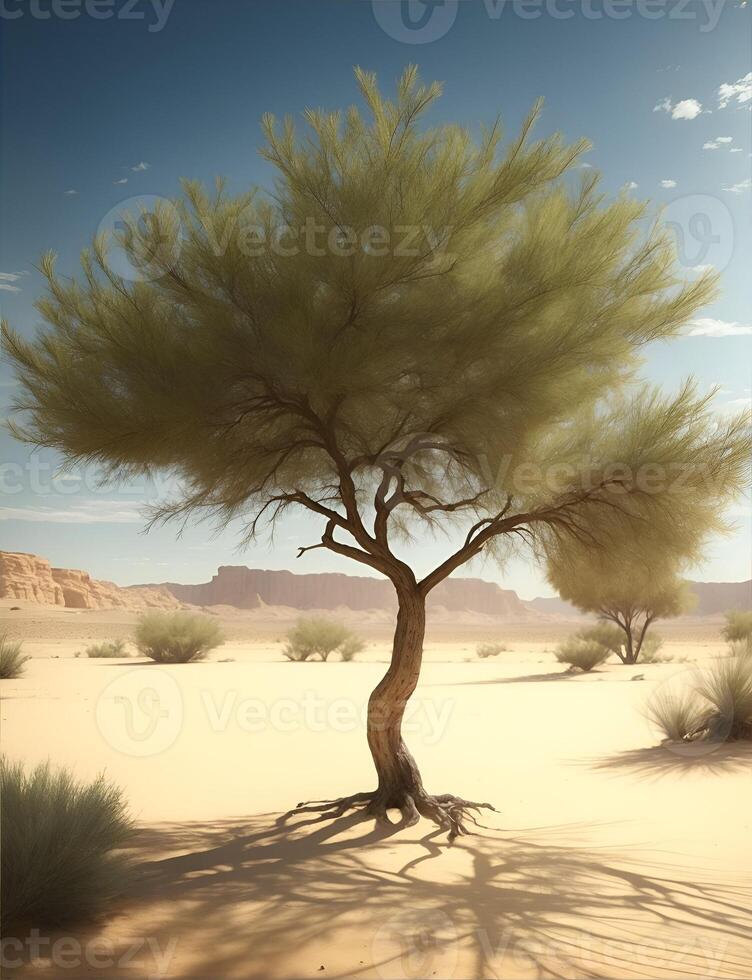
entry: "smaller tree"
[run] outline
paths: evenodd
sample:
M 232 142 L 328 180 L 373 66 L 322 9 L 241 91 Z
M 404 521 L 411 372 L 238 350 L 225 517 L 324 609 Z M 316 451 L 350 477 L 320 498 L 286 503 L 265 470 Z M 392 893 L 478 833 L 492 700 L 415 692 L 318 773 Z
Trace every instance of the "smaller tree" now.
M 608 527 L 602 521 L 599 527 L 591 528 L 582 538 L 565 542 L 558 540 L 552 542 L 548 550 L 547 577 L 560 596 L 585 612 L 597 614 L 601 619 L 613 624 L 621 631 L 621 643 L 612 643 L 612 650 L 625 665 L 638 663 L 650 627 L 658 619 L 675 617 L 691 609 L 694 597 L 679 573 L 681 562 L 678 554 L 663 540 L 648 545 L 631 534 L 631 540 L 624 536 L 624 528 Z

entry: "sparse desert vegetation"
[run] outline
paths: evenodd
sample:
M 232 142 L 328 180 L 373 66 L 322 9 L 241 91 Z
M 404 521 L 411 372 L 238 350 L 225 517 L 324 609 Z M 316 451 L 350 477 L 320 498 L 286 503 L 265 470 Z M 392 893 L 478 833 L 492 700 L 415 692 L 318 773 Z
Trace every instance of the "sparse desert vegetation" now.
M 581 636 L 574 636 L 562 642 L 555 650 L 556 661 L 588 673 L 604 663 L 610 655 L 611 651 L 595 640 L 585 638 Z
M 65 924 L 91 921 L 107 910 L 109 902 L 122 892 L 127 883 L 127 863 L 121 850 L 132 834 L 132 826 L 121 791 L 102 777 L 88 783 L 79 781 L 66 769 L 53 768 L 48 762 L 27 770 L 21 763 L 12 763 L 3 759 L 0 763 L 0 844 L 3 930 L 5 936 L 14 934 L 8 929 L 48 929 Z
M 141 617 L 135 631 L 135 643 L 141 654 L 158 663 L 167 664 L 181 664 L 199 661 L 224 642 L 222 630 L 217 620 L 204 615 L 180 611 L 172 613 L 164 612 L 150 612 Z
M 501 643 L 481 643 L 476 648 L 476 654 L 478 658 L 485 659 L 497 656 L 503 652 L 507 652 L 507 647 Z
M 301 617 L 293 628 L 287 633 L 287 639 L 282 651 L 284 657 L 291 661 L 301 662 L 316 658 L 325 662 L 336 650 L 343 661 L 352 661 L 364 647 L 363 641 L 342 623 L 324 616 Z
M 86 647 L 82 654 L 77 654 L 77 656 L 82 655 L 88 658 L 97 659 L 111 659 L 128 657 L 127 642 L 121 638 L 116 640 L 103 642 Z
M 683 689 L 660 691 L 649 700 L 647 707 L 648 716 L 663 733 L 668 741 L 689 741 L 699 739 L 714 741 L 734 741 L 752 739 L 752 655 L 744 654 L 716 659 L 708 668 L 694 670 L 686 680 Z
M 25 664 L 30 658 L 22 653 L 22 641 L 10 639 L 7 632 L 1 632 L 0 637 L 0 679 L 14 679 L 20 677 L 23 673 Z

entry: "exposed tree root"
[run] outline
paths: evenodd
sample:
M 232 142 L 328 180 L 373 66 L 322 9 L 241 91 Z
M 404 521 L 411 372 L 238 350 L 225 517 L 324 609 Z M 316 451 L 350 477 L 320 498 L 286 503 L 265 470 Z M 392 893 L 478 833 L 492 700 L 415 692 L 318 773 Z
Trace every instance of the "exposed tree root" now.
M 302 813 L 319 813 L 322 820 L 339 818 L 352 809 L 359 812 L 363 819 L 373 818 L 380 823 L 397 829 L 416 825 L 422 816 L 432 821 L 448 833 L 448 839 L 450 843 L 458 836 L 474 832 L 469 826 L 482 827 L 476 818 L 482 809 L 498 812 L 491 804 L 468 801 L 451 794 L 432 796 L 421 789 L 417 792 L 385 793 L 377 791 L 360 793 L 338 799 L 302 802 L 291 812 L 290 816 Z M 399 810 L 402 818 L 396 825 L 388 816 L 389 810 Z

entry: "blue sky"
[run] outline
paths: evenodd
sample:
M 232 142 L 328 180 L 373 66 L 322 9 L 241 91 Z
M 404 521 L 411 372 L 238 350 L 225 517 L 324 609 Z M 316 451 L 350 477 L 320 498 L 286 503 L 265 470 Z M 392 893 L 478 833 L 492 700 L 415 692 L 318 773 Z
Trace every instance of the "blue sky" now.
M 433 116 L 477 125 L 502 115 L 506 131 L 513 134 L 538 95 L 547 100 L 539 132 L 562 131 L 569 138 L 588 136 L 595 146 L 586 161 L 601 171 L 607 192 L 635 183 L 630 191 L 666 208 L 688 277 L 701 265 L 715 265 L 722 273 L 722 296 L 691 329 L 694 335 L 649 350 L 644 374 L 671 389 L 690 373 L 706 388 L 719 384 L 718 410 L 724 412 L 749 401 L 752 370 L 751 212 L 752 6 L 738 0 L 450 0 L 429 5 L 382 0 L 248 0 L 99 0 L 97 7 L 84 0 L 1 0 L 0 9 L 2 56 L 2 196 L 0 200 L 0 300 L 3 316 L 25 334 L 40 322 L 33 306 L 43 287 L 34 267 L 44 249 L 54 249 L 63 273 L 74 274 L 79 251 L 131 198 L 146 195 L 174 196 L 183 175 L 208 181 L 225 174 L 233 190 L 270 185 L 271 171 L 258 155 L 261 113 L 297 113 L 308 105 L 338 108 L 357 98 L 352 65 L 374 70 L 388 87 L 409 61 L 418 63 L 424 78 L 444 81 L 446 91 Z M 4 432 L 0 436 L 0 549 L 32 551 L 114 581 L 206 580 L 221 563 L 362 573 L 362 569 L 319 549 L 296 562 L 296 545 L 315 542 L 318 531 L 307 514 L 280 525 L 274 541 L 238 554 L 232 528 L 216 538 L 205 524 L 189 528 L 179 540 L 171 527 L 143 534 L 140 509 L 159 489 L 142 485 L 104 491 L 93 473 L 58 474 L 59 461 L 52 453 L 32 453 Z M 712 581 L 750 578 L 752 531 L 747 503 L 734 509 L 739 528 L 732 539 L 712 542 L 699 576 Z M 486 564 L 471 571 L 517 589 L 525 597 L 550 592 L 535 565 L 519 559 L 502 571 Z M 0 416 L 13 395 L 13 381 L 7 366 L 0 363 Z M 416 554 L 417 564 L 432 564 L 448 545 L 436 540 Z

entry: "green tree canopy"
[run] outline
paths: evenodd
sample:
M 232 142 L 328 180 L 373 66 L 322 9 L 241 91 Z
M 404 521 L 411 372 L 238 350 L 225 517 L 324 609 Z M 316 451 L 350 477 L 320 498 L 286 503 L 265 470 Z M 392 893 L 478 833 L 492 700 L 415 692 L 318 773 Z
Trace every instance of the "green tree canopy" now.
M 321 517 L 324 534 L 314 544 L 365 564 L 391 579 L 400 600 L 391 666 L 369 702 L 369 743 L 380 781 L 376 791 L 331 804 L 333 813 L 358 804 L 378 816 L 397 806 L 408 823 L 424 813 L 457 834 L 465 803 L 451 796 L 429 796 L 400 734 L 404 706 L 419 680 L 427 593 L 462 564 L 501 542 L 530 537 L 578 538 L 593 508 L 618 509 L 628 520 L 654 520 L 668 537 L 695 517 L 713 526 L 719 506 L 743 483 L 747 445 L 740 418 L 719 422 L 689 384 L 673 397 L 633 384 L 645 345 L 674 336 L 716 290 L 715 276 L 705 273 L 687 283 L 677 276 L 670 237 L 657 224 L 645 230 L 647 207 L 624 194 L 607 200 L 592 172 L 575 180 L 575 168 L 588 143 L 530 135 L 541 106 L 535 106 L 518 136 L 505 143 L 498 121 L 478 136 L 460 125 L 431 125 L 428 114 L 441 88 L 422 85 L 413 67 L 401 76 L 393 102 L 379 93 L 374 75 L 355 72 L 366 111 L 306 111 L 303 131 L 265 116 L 263 155 L 278 172 L 274 194 L 230 195 L 221 181 L 211 193 L 189 181 L 180 200 L 128 225 L 123 241 L 144 277 L 128 282 L 108 263 L 106 242 L 98 238 L 82 258 L 83 278 L 63 281 L 44 258 L 50 293 L 38 306 L 47 325 L 31 343 L 3 326 L 4 348 L 21 380 L 19 438 L 59 450 L 72 462 L 97 461 L 115 480 L 164 470 L 177 476 L 181 491 L 160 513 L 165 518 L 210 513 L 221 521 L 242 517 L 250 537 L 292 505 Z M 397 535 L 422 523 L 458 524 L 456 548 L 421 580 L 395 550 Z M 682 473 L 681 505 L 670 498 L 674 471 Z M 647 466 L 662 474 L 649 488 L 642 477 Z

